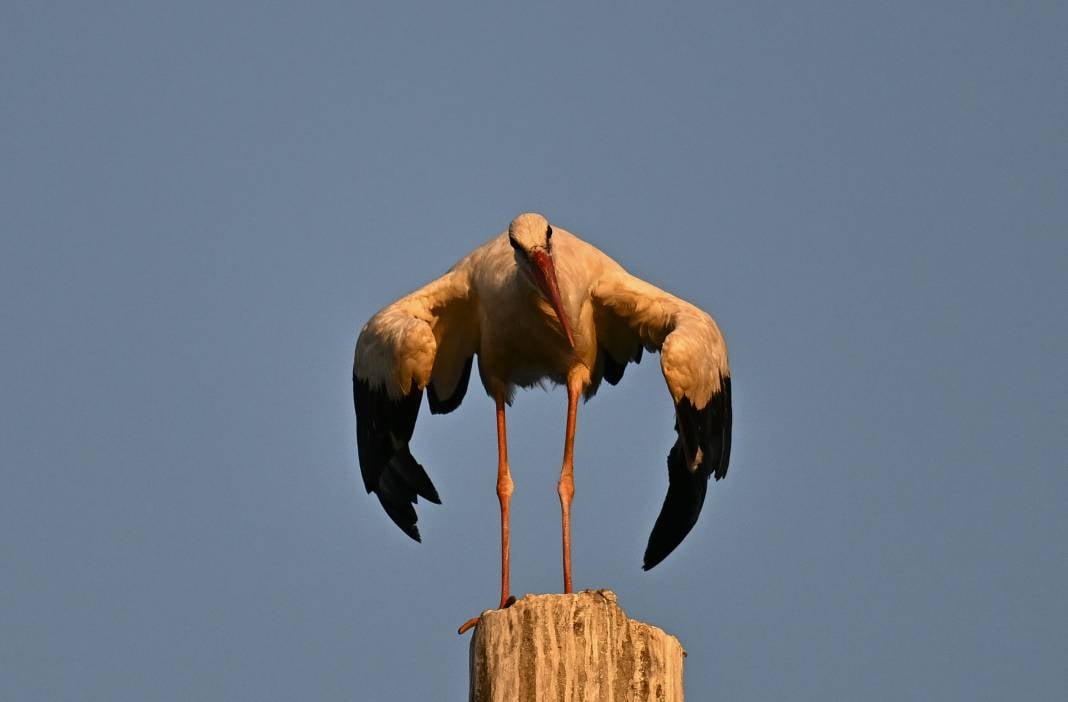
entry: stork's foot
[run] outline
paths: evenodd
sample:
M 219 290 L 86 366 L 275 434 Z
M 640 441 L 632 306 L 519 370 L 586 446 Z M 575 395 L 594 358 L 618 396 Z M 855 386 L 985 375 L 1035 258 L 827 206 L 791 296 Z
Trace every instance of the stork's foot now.
M 473 617 L 460 626 L 458 630 L 458 634 L 461 635 L 472 628 L 477 624 L 480 617 Z M 513 595 L 509 595 L 502 603 L 498 609 L 505 609 L 511 606 L 515 603 L 517 598 Z

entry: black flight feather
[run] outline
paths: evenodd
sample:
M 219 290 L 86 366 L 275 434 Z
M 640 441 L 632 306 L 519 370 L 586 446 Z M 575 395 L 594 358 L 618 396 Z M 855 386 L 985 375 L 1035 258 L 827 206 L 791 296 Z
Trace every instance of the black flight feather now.
M 408 444 L 412 436 L 423 392 L 416 388 L 398 400 L 391 399 L 383 387 L 373 387 L 366 381 L 353 375 L 354 402 L 357 424 L 357 440 L 358 456 L 365 487 L 368 493 L 374 492 L 388 515 L 405 533 L 416 541 L 420 540 L 414 504 L 418 495 L 431 502 L 440 504 L 438 493 L 422 466 L 412 456 Z
M 712 395 L 705 407 L 698 411 L 685 395 L 676 406 L 676 429 L 678 437 L 668 456 L 669 487 L 664 503 L 652 530 L 644 557 L 643 570 L 650 570 L 673 551 L 691 530 L 699 517 L 704 501 L 709 477 L 720 479 L 726 475 L 729 462 L 732 418 L 730 377 L 723 376 L 720 390 Z
M 461 375 L 451 396 L 446 398 L 440 398 L 433 382 L 428 387 L 428 405 L 432 414 L 442 414 L 451 412 L 459 406 L 465 395 L 468 387 L 472 366 L 473 356 L 467 358 Z
M 673 551 L 694 526 L 700 513 L 705 497 L 707 485 L 707 477 L 689 472 L 681 448 L 681 443 L 678 439 L 668 454 L 669 485 L 666 497 L 649 539 L 643 561 L 643 570 L 648 570 L 654 567 Z
M 603 363 L 603 378 L 611 385 L 617 385 L 623 377 L 628 361 L 619 362 L 606 350 L 601 346 L 599 354 Z M 639 345 L 636 352 L 629 362 L 640 363 L 642 356 L 643 348 Z
M 603 377 L 610 385 L 616 385 L 622 378 L 624 374 L 626 366 L 626 362 L 621 363 L 615 360 L 611 354 L 602 349 L 601 354 L 603 358 Z

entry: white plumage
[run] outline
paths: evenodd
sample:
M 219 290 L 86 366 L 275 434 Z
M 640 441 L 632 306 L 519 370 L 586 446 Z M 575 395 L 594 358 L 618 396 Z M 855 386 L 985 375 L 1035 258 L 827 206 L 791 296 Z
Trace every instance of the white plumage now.
M 579 395 L 592 396 L 603 378 L 615 385 L 628 362 L 639 360 L 643 349 L 661 352 L 661 368 L 676 407 L 678 439 L 669 456 L 670 489 L 646 550 L 645 569 L 654 566 L 678 544 L 698 518 L 708 476 L 724 477 L 730 450 L 730 374 L 725 342 L 714 320 L 699 308 L 633 276 L 600 250 L 532 212 L 515 218 L 508 230 L 466 255 L 443 276 L 379 311 L 364 327 L 355 346 L 354 378 L 360 463 L 367 490 L 376 493 L 395 523 L 418 541 L 414 508 L 416 494 L 437 502 L 437 494 L 422 468 L 407 450 L 424 389 L 432 412 L 451 412 L 464 396 L 474 355 L 484 388 L 497 404 L 499 438 L 498 487 L 502 508 L 502 607 L 507 597 L 508 502 L 511 492 L 504 428 L 504 410 L 516 389 L 548 380 L 568 387 L 569 419 L 560 489 L 563 512 L 565 591 L 570 591 L 569 516 L 575 409 Z

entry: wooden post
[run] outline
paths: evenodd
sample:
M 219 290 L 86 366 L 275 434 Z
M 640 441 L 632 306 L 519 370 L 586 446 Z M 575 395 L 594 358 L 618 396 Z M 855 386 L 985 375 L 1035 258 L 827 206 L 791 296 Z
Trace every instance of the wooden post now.
M 683 649 L 678 639 L 653 626 L 627 618 L 611 590 L 588 590 L 573 594 L 527 595 L 507 609 L 485 611 L 479 619 L 470 648 L 470 702 L 629 702 L 634 701 L 683 702 Z

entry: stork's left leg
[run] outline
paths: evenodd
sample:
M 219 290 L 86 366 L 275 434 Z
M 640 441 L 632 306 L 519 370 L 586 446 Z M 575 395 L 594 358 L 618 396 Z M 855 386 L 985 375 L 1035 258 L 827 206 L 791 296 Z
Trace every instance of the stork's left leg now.
M 564 593 L 572 593 L 570 508 L 574 492 L 573 469 L 573 451 L 578 403 L 584 383 L 581 375 L 574 371 L 569 373 L 567 382 L 568 404 L 563 463 L 558 488 L 562 513 L 562 536 Z

